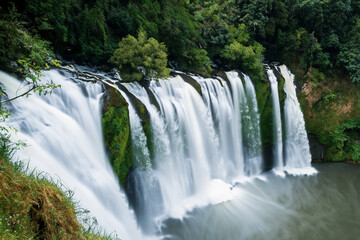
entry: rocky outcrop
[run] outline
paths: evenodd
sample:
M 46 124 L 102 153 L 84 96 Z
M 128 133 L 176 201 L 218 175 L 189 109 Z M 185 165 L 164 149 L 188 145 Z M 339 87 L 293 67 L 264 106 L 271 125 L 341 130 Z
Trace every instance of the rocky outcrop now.
M 109 152 L 109 159 L 113 167 L 113 169 L 122 184 L 125 184 L 127 180 L 127 175 L 130 169 L 133 165 L 132 156 L 132 150 L 131 137 L 129 113 L 128 108 L 128 104 L 119 92 L 115 89 L 107 85 L 107 98 L 104 109 L 103 113 L 102 122 L 104 138 L 104 142 L 106 147 Z
M 310 150 L 312 157 L 312 161 L 317 161 L 315 162 L 322 161 L 323 161 L 324 158 L 325 148 L 319 141 L 315 135 L 311 134 L 308 135 Z

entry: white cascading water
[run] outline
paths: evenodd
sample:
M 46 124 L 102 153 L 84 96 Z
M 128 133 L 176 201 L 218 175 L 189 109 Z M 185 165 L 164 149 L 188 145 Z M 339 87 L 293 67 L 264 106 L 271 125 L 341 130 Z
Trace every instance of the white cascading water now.
M 270 82 L 271 86 L 272 103 L 273 109 L 273 131 L 274 153 L 274 168 L 281 168 L 284 166 L 283 157 L 283 152 L 282 131 L 282 125 L 281 116 L 280 105 L 278 87 L 278 82 L 276 77 L 272 69 L 268 69 L 267 72 L 268 78 Z
M 109 233 L 115 232 L 121 239 L 144 239 L 137 226 L 133 212 L 129 209 L 126 196 L 121 189 L 105 154 L 101 126 L 101 100 L 104 90 L 101 84 L 96 84 L 70 80 L 70 75 L 66 73 L 61 74 L 57 70 L 45 71 L 41 82 L 53 81 L 57 84 L 61 84 L 61 88 L 55 89 L 52 95 L 39 97 L 34 94 L 32 96 L 19 98 L 7 105 L 13 115 L 8 119 L 7 124 L 19 130 L 18 134 L 12 134 L 15 139 L 24 140 L 28 146 L 21 150 L 17 157 L 21 160 L 29 160 L 30 169 L 34 169 L 45 172 L 54 179 L 59 179 L 66 187 L 74 192 L 74 199 L 79 202 L 81 207 L 90 210 L 90 214 L 96 217 L 100 226 Z M 6 91 L 10 98 L 27 90 L 18 80 L 0 71 L 0 81 L 5 87 Z
M 304 118 L 296 94 L 296 87 L 294 83 L 294 75 L 289 71 L 285 65 L 278 66 L 281 74 L 285 79 L 284 90 L 287 96 L 285 100 L 284 108 L 285 130 L 285 167 L 286 171 L 296 174 L 308 173 L 311 174 L 317 171 L 311 167 L 311 155 L 306 131 Z
M 238 128 L 240 129 L 240 138 L 242 138 L 242 143 L 241 147 L 244 160 L 244 173 L 249 176 L 253 176 L 259 174 L 262 170 L 263 160 L 262 155 L 262 151 L 259 116 L 256 97 L 255 89 L 250 79 L 247 75 L 243 74 L 245 81 L 245 89 L 238 72 L 233 71 L 226 73 L 233 92 L 233 102 L 235 110 L 232 117 L 236 118 L 238 122 Z
M 136 199 L 134 205 L 136 211 L 138 223 L 144 232 L 153 234 L 156 229 L 156 221 L 153 220 L 154 216 L 158 216 L 162 213 L 158 207 L 162 202 L 162 197 L 159 191 L 159 186 L 156 181 L 152 168 L 152 164 L 150 156 L 150 152 L 147 145 L 148 140 L 141 123 L 141 120 L 128 96 L 123 91 L 119 90 L 120 92 L 129 104 L 129 115 L 131 120 L 130 125 L 131 129 L 132 145 L 133 158 L 136 169 L 133 171 L 132 176 L 133 183 L 132 190 L 136 196 L 142 196 L 137 198 Z M 162 150 L 166 150 L 166 139 L 157 138 L 163 136 L 160 134 L 156 134 L 155 137 L 163 142 L 163 145 L 156 146 L 161 148 L 163 146 Z M 152 128 L 161 131 L 162 126 L 156 125 Z M 149 202 L 154 202 L 159 204 L 147 207 Z M 152 105 L 148 105 L 150 110 L 155 111 L 155 107 Z M 152 125 L 157 124 L 157 121 L 151 121 Z
M 210 117 L 215 129 L 213 131 L 214 136 L 213 143 L 215 146 L 211 166 L 212 172 L 212 177 L 215 178 L 225 179 L 229 181 L 238 176 L 242 172 L 244 167 L 243 163 L 243 159 L 240 112 L 237 112 L 240 114 L 233 114 L 235 110 L 230 90 L 225 81 L 221 79 L 204 78 L 193 76 L 193 77 L 200 85 L 202 90 L 203 96 L 202 96 L 208 110 L 208 117 Z
M 246 143 L 245 141 L 246 149 L 246 155 L 245 159 L 248 159 L 246 165 L 249 168 L 245 171 L 250 175 L 256 175 L 261 173 L 263 166 L 262 147 L 260 127 L 260 116 L 258 110 L 258 106 L 256 96 L 255 88 L 249 76 L 243 73 L 244 77 L 245 85 L 247 101 L 247 105 L 244 106 L 245 110 L 243 116 L 243 133 L 246 137 Z
M 186 210 L 192 209 L 193 207 L 225 200 L 231 188 L 227 183 L 240 177 L 257 175 L 262 171 L 261 140 L 255 90 L 249 77 L 245 75 L 245 90 L 237 72 L 229 72 L 228 76 L 231 83 L 232 94 L 225 80 L 196 77 L 192 77 L 201 85 L 203 97 L 190 85 L 179 76 L 168 79 L 150 83 L 149 89 L 155 97 L 160 109 L 156 108 L 144 87 L 137 83 L 127 83 L 123 84 L 129 92 L 139 99 L 149 112 L 152 142 L 152 168 L 138 167 L 131 175 L 135 196 L 134 203 L 139 223 L 146 233 L 153 233 L 161 220 L 168 217 L 182 217 Z M 141 125 L 130 97 L 120 91 L 129 103 L 131 129 L 133 135 L 139 134 L 132 129 Z M 243 135 L 247 142 L 247 148 L 243 150 Z M 135 156 L 135 163 L 141 161 L 142 156 Z M 244 122 L 247 128 L 243 130 L 241 126 Z M 133 144 L 139 144 L 137 139 Z
M 210 169 L 207 161 L 212 157 L 210 145 L 208 142 L 212 139 L 209 135 L 209 132 L 204 124 L 202 117 L 206 113 L 206 109 L 199 94 L 189 85 L 184 82 L 179 76 L 169 81 L 152 82 L 150 88 L 153 92 L 161 108 L 161 113 L 151 104 L 147 93 L 141 85 L 137 83 L 124 84 L 124 86 L 142 102 L 146 107 L 150 115 L 153 146 L 153 169 L 148 169 L 144 172 L 137 171 L 133 176 L 136 187 L 136 203 L 142 205 L 136 207 L 142 210 L 138 213 L 138 219 L 144 219 L 142 226 L 148 232 L 154 231 L 158 219 L 164 215 L 181 216 L 184 211 L 183 207 L 185 201 L 191 202 L 190 197 L 201 193 L 208 185 L 210 181 Z M 130 108 L 134 108 L 133 103 L 129 100 Z M 133 124 L 131 111 L 130 113 L 131 124 Z M 152 179 L 147 178 L 151 173 Z M 156 215 L 149 215 L 150 211 Z

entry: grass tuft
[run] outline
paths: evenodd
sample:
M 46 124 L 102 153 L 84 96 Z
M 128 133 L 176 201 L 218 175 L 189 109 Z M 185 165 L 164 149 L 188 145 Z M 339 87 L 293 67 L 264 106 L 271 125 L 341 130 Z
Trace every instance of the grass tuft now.
M 73 192 L 68 190 L 62 191 L 64 188 L 58 181 L 57 183 L 44 173 L 33 170 L 30 171 L 28 166 L 18 161 L 12 161 L 15 152 L 20 146 L 11 142 L 9 136 L 0 135 L 0 235 L 0 239 L 101 239 L 115 239 L 116 236 L 106 235 L 95 225 L 96 221 L 89 222 L 83 221 L 84 225 L 79 223 L 78 219 L 84 219 L 84 210 L 80 211 L 78 206 L 72 199 Z

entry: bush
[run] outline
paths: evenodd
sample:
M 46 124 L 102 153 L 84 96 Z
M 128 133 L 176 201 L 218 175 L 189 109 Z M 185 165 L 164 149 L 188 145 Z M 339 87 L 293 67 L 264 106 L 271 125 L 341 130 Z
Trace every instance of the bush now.
M 210 74 L 212 70 L 210 64 L 210 59 L 207 54 L 207 51 L 203 49 L 193 48 L 187 53 L 186 57 L 187 61 L 187 62 L 185 66 L 186 70 L 197 73 L 204 76 L 210 76 Z
M 168 77 L 170 73 L 170 69 L 166 67 L 167 65 L 167 59 L 166 48 L 163 43 L 159 43 L 156 39 L 152 38 L 147 39 L 145 31 L 140 30 L 137 39 L 130 35 L 120 41 L 114 55 L 110 58 L 110 62 L 116 64 L 121 71 L 122 78 L 126 81 L 140 81 L 144 77 L 153 79 L 156 78 Z
M 360 47 L 354 44 L 347 44 L 349 45 L 344 45 L 341 49 L 341 51 L 338 56 L 338 63 L 340 64 L 349 72 L 351 81 L 354 83 L 360 84 Z
M 359 140 L 360 132 L 360 120 L 354 121 L 356 120 L 348 120 L 342 124 L 334 130 L 330 132 L 328 137 L 329 151 L 331 158 L 331 160 L 336 161 L 342 161 L 347 160 L 360 162 L 360 138 Z
M 0 68 L 6 69 L 11 61 L 16 61 L 18 58 L 29 59 L 29 62 L 34 66 L 44 67 L 47 60 L 54 55 L 51 49 L 49 42 L 42 40 L 39 36 L 32 34 L 24 28 L 23 23 L 19 19 L 19 15 L 14 7 L 9 13 L 0 13 Z

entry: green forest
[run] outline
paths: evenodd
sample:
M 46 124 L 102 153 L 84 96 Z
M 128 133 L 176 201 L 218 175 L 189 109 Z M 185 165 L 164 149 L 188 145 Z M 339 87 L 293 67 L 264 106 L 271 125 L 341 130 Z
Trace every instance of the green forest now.
M 336 68 L 346 71 L 349 75 L 352 82 L 360 83 L 360 2 L 353 0 L 261 0 L 238 0 L 186 1 L 182 0 L 158 1 L 134 1 L 96 0 L 92 1 L 72 0 L 59 1 L 51 0 L 43 1 L 35 0 L 27 1 L 5 1 L 1 2 L 0 61 L 1 69 L 10 69 L 15 65 L 10 63 L 19 59 L 26 59 L 41 66 L 48 57 L 58 54 L 64 58 L 74 60 L 78 62 L 106 66 L 121 40 L 129 35 L 136 37 L 141 32 L 163 44 L 167 53 L 168 61 L 176 68 L 205 75 L 210 75 L 212 68 L 238 68 L 254 76 L 261 77 L 262 61 L 275 61 L 297 66 L 306 72 L 311 68 L 328 75 Z

